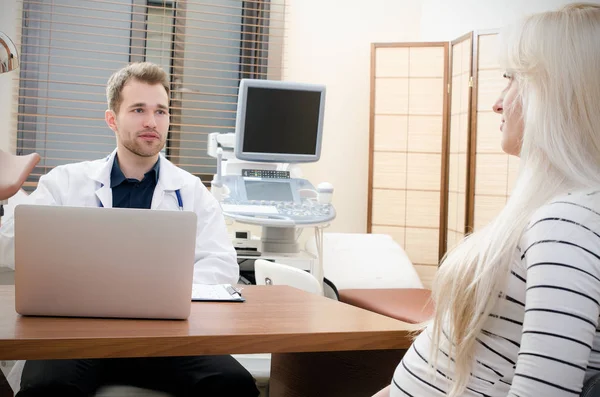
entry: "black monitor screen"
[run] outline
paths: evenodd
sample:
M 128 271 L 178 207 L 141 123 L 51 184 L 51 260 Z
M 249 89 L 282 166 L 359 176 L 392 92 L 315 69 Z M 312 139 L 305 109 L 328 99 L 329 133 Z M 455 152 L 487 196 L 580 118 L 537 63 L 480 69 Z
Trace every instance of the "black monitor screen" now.
M 243 152 L 312 155 L 316 154 L 321 94 L 320 92 L 299 90 L 248 87 L 245 114 L 245 120 L 243 144 Z

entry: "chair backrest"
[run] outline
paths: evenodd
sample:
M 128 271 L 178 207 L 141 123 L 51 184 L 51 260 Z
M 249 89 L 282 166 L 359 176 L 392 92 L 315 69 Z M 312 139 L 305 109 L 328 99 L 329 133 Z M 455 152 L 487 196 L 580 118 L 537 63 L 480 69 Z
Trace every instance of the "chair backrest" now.
M 259 285 L 288 285 L 308 292 L 322 295 L 321 287 L 317 279 L 311 274 L 303 270 L 291 266 L 259 259 L 254 263 L 256 284 Z
M 7 200 L 17 193 L 29 175 L 40 160 L 40 155 L 36 153 L 22 156 L 14 155 L 6 152 L 0 151 L 0 201 Z
M 596 374 L 589 379 L 585 383 L 582 391 L 579 397 L 600 397 L 600 374 Z

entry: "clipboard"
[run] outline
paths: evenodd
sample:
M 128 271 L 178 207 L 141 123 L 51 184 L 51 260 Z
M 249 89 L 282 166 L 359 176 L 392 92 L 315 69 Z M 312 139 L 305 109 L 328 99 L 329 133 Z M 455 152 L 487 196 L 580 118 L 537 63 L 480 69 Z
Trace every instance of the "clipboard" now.
M 245 298 L 241 294 L 241 290 L 234 287 L 230 284 L 217 284 L 213 285 L 197 284 L 192 285 L 192 301 L 199 302 L 245 302 Z

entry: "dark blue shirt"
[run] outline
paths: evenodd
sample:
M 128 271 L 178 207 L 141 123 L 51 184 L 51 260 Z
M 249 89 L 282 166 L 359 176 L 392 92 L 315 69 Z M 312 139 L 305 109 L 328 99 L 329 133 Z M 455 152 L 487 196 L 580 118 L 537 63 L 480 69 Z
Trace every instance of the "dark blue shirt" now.
M 131 208 L 150 209 L 153 195 L 159 177 L 160 157 L 153 168 L 146 173 L 141 181 L 133 178 L 126 178 L 119 166 L 117 156 L 115 158 L 111 172 L 111 181 L 110 185 L 112 190 L 113 204 L 113 208 Z

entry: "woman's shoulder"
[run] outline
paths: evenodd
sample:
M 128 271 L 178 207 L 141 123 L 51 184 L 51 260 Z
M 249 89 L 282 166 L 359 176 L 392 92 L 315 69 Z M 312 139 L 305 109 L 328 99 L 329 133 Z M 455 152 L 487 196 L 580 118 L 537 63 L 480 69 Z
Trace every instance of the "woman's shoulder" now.
M 575 220 L 582 220 L 586 219 L 593 220 L 600 220 L 600 189 L 588 189 L 584 190 L 579 190 L 560 195 L 555 197 L 536 211 L 532 217 L 531 221 L 536 222 L 543 218 L 557 218 Z
M 534 212 L 524 232 L 523 239 L 530 244 L 534 241 L 542 239 L 567 240 L 575 238 L 592 238 L 590 232 L 600 237 L 600 188 L 574 191 L 557 196 Z
M 551 200 L 550 203 L 559 202 L 581 203 L 583 202 L 590 203 L 598 205 L 600 201 L 600 187 L 596 188 L 592 188 L 571 191 L 567 193 L 558 196 Z

